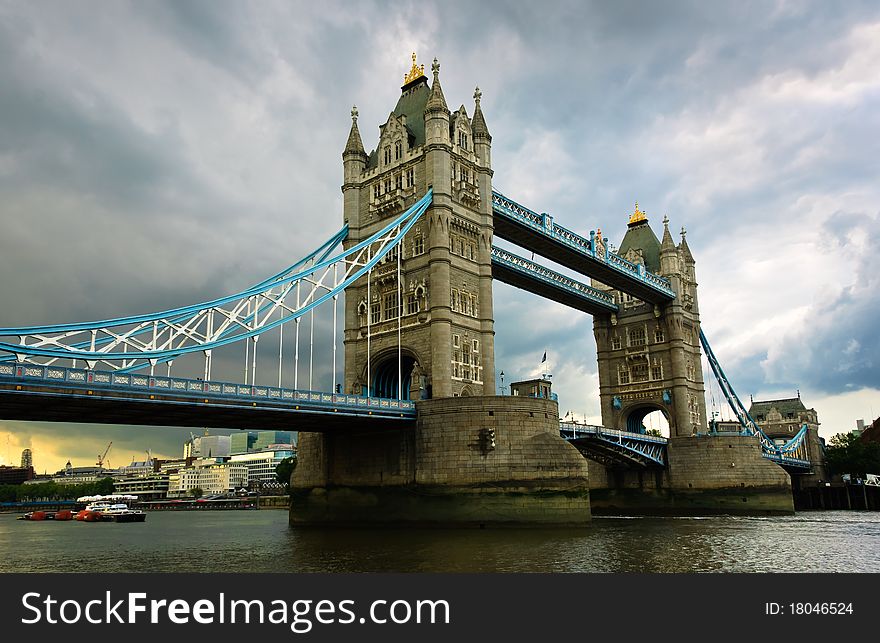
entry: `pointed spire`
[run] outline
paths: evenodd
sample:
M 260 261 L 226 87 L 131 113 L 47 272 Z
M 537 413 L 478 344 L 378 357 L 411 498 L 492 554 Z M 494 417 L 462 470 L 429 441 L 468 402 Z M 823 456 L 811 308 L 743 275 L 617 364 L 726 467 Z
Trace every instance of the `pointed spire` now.
M 351 111 L 352 123 L 351 129 L 345 149 L 344 154 L 352 153 L 362 155 L 366 155 L 357 125 L 358 111 L 356 106 L 353 106 Z
M 669 220 L 668 216 L 664 215 L 663 221 L 664 229 L 663 235 L 661 243 L 661 252 L 671 251 L 675 251 L 675 245 L 669 230 Z
M 491 142 L 491 138 L 481 109 L 480 102 L 482 93 L 479 87 L 477 86 L 474 93 L 475 107 L 474 115 L 472 121 L 472 131 L 475 139 L 484 138 Z
M 433 81 L 426 107 L 426 111 L 444 111 L 448 113 L 448 107 L 439 82 L 439 76 L 440 64 L 435 56 L 432 65 Z
M 678 246 L 683 258 L 687 261 L 694 262 L 693 256 L 686 241 L 686 236 L 687 232 L 684 226 L 682 226 L 681 231 L 681 242 Z

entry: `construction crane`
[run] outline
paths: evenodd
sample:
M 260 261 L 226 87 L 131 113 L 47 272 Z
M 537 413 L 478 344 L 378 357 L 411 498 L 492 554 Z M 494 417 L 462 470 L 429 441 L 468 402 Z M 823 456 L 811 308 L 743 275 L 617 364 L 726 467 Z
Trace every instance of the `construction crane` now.
M 103 453 L 98 455 L 98 458 L 96 463 L 98 467 L 102 469 L 107 455 L 112 445 L 112 440 L 107 446 Z

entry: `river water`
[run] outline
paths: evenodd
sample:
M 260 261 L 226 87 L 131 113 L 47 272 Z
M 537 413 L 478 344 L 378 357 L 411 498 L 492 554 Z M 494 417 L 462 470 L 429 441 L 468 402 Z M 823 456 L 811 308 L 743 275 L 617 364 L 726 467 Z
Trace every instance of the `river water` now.
M 502 529 L 498 530 L 422 529 L 290 529 L 285 510 L 150 512 L 145 523 L 17 522 L 14 515 L 0 515 L 0 572 L 781 572 L 880 572 L 880 512 L 806 512 L 786 517 L 625 518 L 597 517 L 583 529 Z

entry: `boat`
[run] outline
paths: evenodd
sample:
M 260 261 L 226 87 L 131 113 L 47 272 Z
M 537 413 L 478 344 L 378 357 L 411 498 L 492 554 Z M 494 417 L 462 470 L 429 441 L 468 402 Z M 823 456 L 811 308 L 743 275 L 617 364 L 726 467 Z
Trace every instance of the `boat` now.
M 134 510 L 128 507 L 128 502 L 138 500 L 137 496 L 127 495 L 97 495 L 95 496 L 85 496 L 78 498 L 78 502 L 86 502 L 86 507 L 77 514 L 76 519 L 87 522 L 116 522 L 120 523 L 137 522 L 144 522 L 147 514 L 141 510 Z
M 57 521 L 66 521 L 74 519 L 71 510 L 47 511 L 37 510 L 35 511 L 29 512 L 17 518 L 19 520 L 42 521 L 50 520 Z

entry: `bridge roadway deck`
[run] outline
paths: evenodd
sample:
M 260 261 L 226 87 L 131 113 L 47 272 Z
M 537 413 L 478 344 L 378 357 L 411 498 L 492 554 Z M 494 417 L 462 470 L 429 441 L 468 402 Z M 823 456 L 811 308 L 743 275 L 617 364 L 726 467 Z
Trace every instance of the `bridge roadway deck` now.
M 408 428 L 415 425 L 415 406 L 413 402 L 277 388 L 131 374 L 119 375 L 110 372 L 24 364 L 2 364 L 0 368 L 0 419 L 12 420 L 247 429 L 290 429 L 319 432 L 369 428 L 373 429 Z
M 592 250 L 590 241 L 553 223 L 548 217 L 533 212 L 497 192 L 493 192 L 493 213 L 494 235 L 578 272 L 639 299 L 654 304 L 662 304 L 674 299 L 675 295 L 666 280 L 649 273 L 640 274 L 638 267 L 610 252 L 607 257 L 596 257 Z

